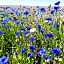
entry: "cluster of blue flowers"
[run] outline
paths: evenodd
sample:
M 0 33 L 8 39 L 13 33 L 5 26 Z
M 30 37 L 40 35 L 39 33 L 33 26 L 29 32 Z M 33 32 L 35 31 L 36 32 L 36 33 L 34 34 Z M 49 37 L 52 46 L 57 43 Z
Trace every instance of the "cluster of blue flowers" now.
M 8 61 L 8 57 L 4 56 L 1 58 L 0 59 L 0 64 L 7 64 Z

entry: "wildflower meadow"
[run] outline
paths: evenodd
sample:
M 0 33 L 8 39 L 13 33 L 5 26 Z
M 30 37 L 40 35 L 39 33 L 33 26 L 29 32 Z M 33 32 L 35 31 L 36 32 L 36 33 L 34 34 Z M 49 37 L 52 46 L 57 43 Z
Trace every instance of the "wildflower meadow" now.
M 58 1 L 54 3 L 54 6 L 49 5 L 47 8 L 38 6 L 35 6 L 35 8 L 31 6 L 30 7 L 22 6 L 21 5 L 17 8 L 10 7 L 6 6 L 7 7 L 1 6 L 0 7 L 0 64 L 64 64 L 64 15 L 64 11 L 63 7 L 60 6 L 61 1 Z

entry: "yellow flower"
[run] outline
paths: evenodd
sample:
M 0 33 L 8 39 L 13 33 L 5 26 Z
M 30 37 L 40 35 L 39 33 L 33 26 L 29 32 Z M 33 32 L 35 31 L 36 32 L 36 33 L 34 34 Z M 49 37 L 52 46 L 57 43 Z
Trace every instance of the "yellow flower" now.
M 60 61 L 62 61 L 62 58 L 57 59 Z
M 0 50 L 1 53 L 3 51 L 1 50 Z
M 54 59 L 58 60 L 58 58 L 56 56 Z
M 49 62 L 49 59 L 48 59 L 46 60 L 45 61 L 45 62 Z

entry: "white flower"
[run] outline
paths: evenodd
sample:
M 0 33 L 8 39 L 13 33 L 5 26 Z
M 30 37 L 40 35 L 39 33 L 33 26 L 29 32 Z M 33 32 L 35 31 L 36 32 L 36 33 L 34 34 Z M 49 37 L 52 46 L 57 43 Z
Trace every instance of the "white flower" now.
M 31 30 L 30 28 L 30 33 L 32 33 L 36 31 L 36 28 L 32 28 Z
M 48 20 L 44 21 L 45 23 L 49 21 L 46 21 Z

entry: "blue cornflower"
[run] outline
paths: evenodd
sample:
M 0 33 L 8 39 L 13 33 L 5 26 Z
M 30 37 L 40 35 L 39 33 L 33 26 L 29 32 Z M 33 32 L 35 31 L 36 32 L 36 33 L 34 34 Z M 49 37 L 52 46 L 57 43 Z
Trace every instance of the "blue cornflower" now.
M 59 1 L 55 3 L 55 5 L 59 5 L 60 3 L 60 1 Z
M 20 30 L 23 31 L 21 30 L 25 31 L 25 29 L 23 28 L 18 29 Z
M 54 29 L 56 26 L 56 22 L 54 22 L 53 25 Z
M 40 53 L 40 55 L 44 55 L 47 51 L 41 47 L 39 47 Z
M 44 36 L 45 40 L 47 36 L 46 37 L 46 33 Z
M 51 12 L 49 13 L 54 14 L 55 10 L 51 10 Z
M 51 51 L 51 52 L 56 53 L 60 53 L 61 52 L 60 49 L 57 48 L 53 48 Z
M 62 23 L 64 26 L 64 21 Z
M 15 21 L 19 20 L 15 18 L 14 21 Z
M 36 40 L 36 38 L 34 37 L 30 37 L 29 40 L 30 41 Z
M 10 17 L 7 19 L 11 20 L 13 18 Z
M 6 7 L 6 9 L 10 8 L 11 7 Z
M 21 22 L 15 22 L 15 24 L 19 24 Z
M 19 16 L 21 16 L 21 13 L 18 13 Z
M 4 26 L 7 28 L 8 28 L 11 26 L 9 25 Z
M 6 22 L 2 22 L 2 24 L 6 24 Z
M 39 11 L 39 10 L 40 9 L 36 10 Z M 38 12 L 38 14 L 39 14 L 39 13 Z
M 41 30 L 41 33 L 44 33 L 45 31 L 46 30 Z
M 10 20 L 12 19 L 7 18 Z M 7 13 L 10 14 L 10 12 Z
M 30 45 L 29 48 L 31 49 L 35 49 L 35 45 Z
M 21 43 L 18 45 L 23 45 Z
M 47 35 L 46 33 L 44 37 L 46 38 L 46 36 L 49 37 L 53 37 L 55 35 L 52 33 L 47 33 Z
M 40 55 L 44 55 L 46 52 L 46 50 L 44 48 L 41 52 L 40 50 Z
M 19 32 L 15 32 L 16 35 L 19 35 L 21 33 Z
M 4 31 L 0 31 L 0 34 L 4 34 L 6 32 Z
M 9 20 L 4 20 L 2 21 L 7 22 Z
M 4 14 L 6 18 L 7 16 L 8 18 L 8 14 Z M 5 19 L 4 21 L 9 21 Z
M 23 14 L 22 11 L 21 14 Z
M 36 7 L 39 8 L 39 6 Z
M 46 12 L 46 10 L 43 10 L 43 12 Z
M 26 35 L 25 36 L 29 33 L 27 31 L 22 33 L 24 34 L 22 35 Z
M 32 57 L 34 55 L 32 54 L 34 53 L 31 52 L 27 53 L 28 58 L 29 57 Z
M 3 20 L 0 21 L 4 23 L 5 23 L 7 22 L 3 22 Z
M 37 24 L 37 29 L 41 29 L 41 25 L 39 24 Z
M 30 26 L 25 26 L 25 29 L 30 30 L 31 29 Z
M 8 61 L 8 57 L 4 56 L 1 58 L 0 59 L 0 64 L 7 64 Z
M 61 7 L 55 6 L 54 7 L 55 11 L 56 10 L 60 8 Z
M 44 60 L 45 60 L 49 59 L 50 61 L 50 54 L 46 53 L 48 54 L 43 56 Z
M 2 8 L 5 9 L 4 7 L 0 7 L 2 10 Z
M 35 11 L 34 11 L 35 13 L 37 12 Z
M 16 16 L 18 13 L 18 11 L 16 11 Z
M 26 51 L 27 49 L 23 47 L 22 49 L 22 53 Z
M 27 27 L 27 29 L 31 27 L 28 26 L 25 26 L 25 30 Z
M 29 10 L 30 10 L 30 8 L 26 8 Z
M 3 22 L 3 20 L 0 20 L 0 22 Z
M 2 12 L 1 10 L 0 12 Z
M 29 13 L 30 12 L 26 11 L 25 10 L 24 15 L 28 15 Z
M 53 54 L 52 56 L 53 60 L 56 56 L 57 59 L 58 58 L 62 57 L 60 56 L 55 55 L 55 56 Z
M 23 6 L 23 8 L 26 8 L 26 6 Z
M 41 10 L 42 13 L 45 9 L 46 8 L 44 8 L 39 9 Z
M 24 22 L 21 22 L 21 24 L 24 24 Z
M 35 10 L 34 8 L 33 10 Z
M 39 50 L 43 50 L 43 48 L 41 47 L 39 47 Z
M 51 21 L 52 21 L 52 18 L 48 17 L 46 17 L 46 20 Z
M 30 14 L 29 16 L 31 16 Z

